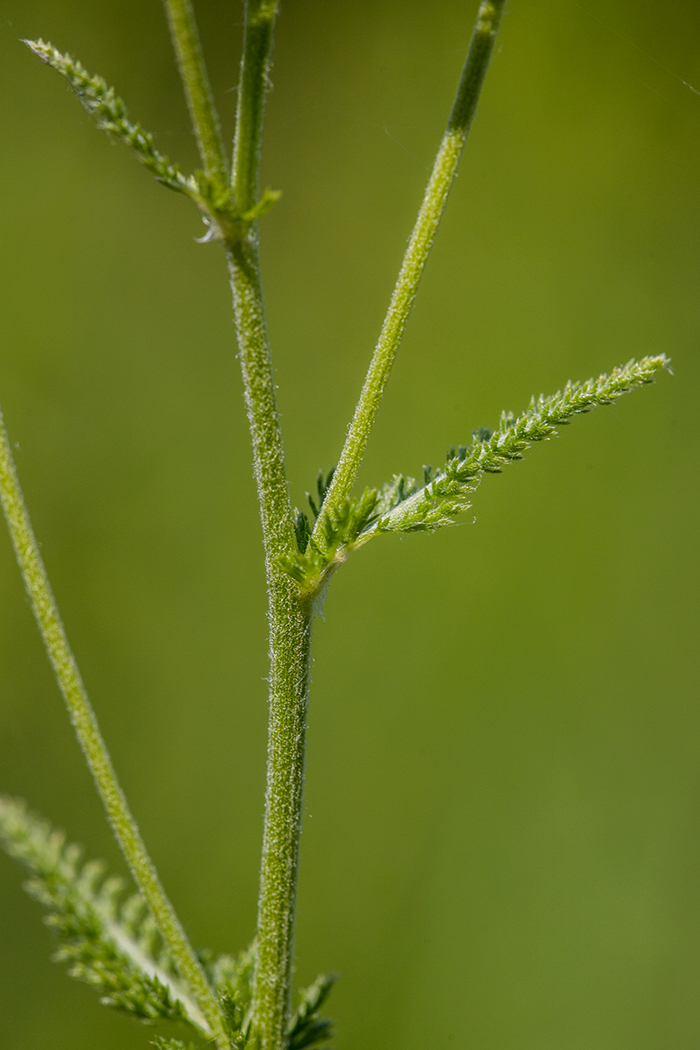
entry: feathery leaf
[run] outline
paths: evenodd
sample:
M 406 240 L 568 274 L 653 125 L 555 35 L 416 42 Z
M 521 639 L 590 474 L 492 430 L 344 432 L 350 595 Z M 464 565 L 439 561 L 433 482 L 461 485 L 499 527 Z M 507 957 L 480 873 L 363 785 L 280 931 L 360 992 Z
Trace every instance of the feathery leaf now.
M 30 874 L 24 888 L 48 910 L 45 921 L 58 933 L 61 944 L 54 958 L 68 963 L 70 975 L 88 983 L 101 992 L 101 1003 L 134 1014 L 146 1024 L 165 1019 L 188 1021 L 208 1037 L 210 1030 L 197 1005 L 177 978 L 174 965 L 160 939 L 143 896 L 138 892 L 123 900 L 124 883 L 120 877 L 105 877 L 105 866 L 101 861 L 81 862 L 81 847 L 66 843 L 65 835 L 28 811 L 24 801 L 0 796 L 0 843 L 9 855 L 19 860 Z
M 331 574 L 356 550 L 375 536 L 385 533 L 427 532 L 450 524 L 469 507 L 471 494 L 487 473 L 500 473 L 507 464 L 523 458 L 523 453 L 534 443 L 556 435 L 558 427 L 569 424 L 575 415 L 589 412 L 596 406 L 610 404 L 629 390 L 652 382 L 658 368 L 669 368 L 669 361 L 664 354 L 631 361 L 611 372 L 585 382 L 570 382 L 560 391 L 549 397 L 533 397 L 527 411 L 519 417 L 503 412 L 498 429 L 479 428 L 472 433 L 472 445 L 449 449 L 445 464 L 436 470 L 428 466 L 423 467 L 423 483 L 419 484 L 414 478 L 397 475 L 378 490 L 366 489 L 361 497 L 347 500 L 335 514 L 321 513 L 323 475 L 319 475 L 319 507 L 308 497 L 315 516 L 322 516 L 323 529 L 320 543 L 310 538 L 310 525 L 307 516 L 298 511 L 297 535 L 300 539 L 298 555 L 283 560 L 283 569 L 309 594 L 323 594 Z
M 101 76 L 91 74 L 71 54 L 59 52 L 52 44 L 40 40 L 23 40 L 33 53 L 67 80 L 80 102 L 97 123 L 98 128 L 118 138 L 128 146 L 158 181 L 171 189 L 189 196 L 199 208 L 208 227 L 208 232 L 200 241 L 220 240 L 225 234 L 221 230 L 248 225 L 264 215 L 280 198 L 281 192 L 267 188 L 253 208 L 242 214 L 233 208 L 230 188 L 226 186 L 223 190 L 204 171 L 198 170 L 188 176 L 183 175 L 178 165 L 173 163 L 156 149 L 153 136 L 139 124 L 130 122 L 125 103 Z
M 633 360 L 611 372 L 585 382 L 568 383 L 562 390 L 549 397 L 533 397 L 527 411 L 517 419 L 512 413 L 502 413 L 498 430 L 482 428 L 474 432 L 471 447 L 450 448 L 445 464 L 435 473 L 425 467 L 425 484 L 391 498 L 389 493 L 397 487 L 392 482 L 380 492 L 380 504 L 388 499 L 388 511 L 381 510 L 377 521 L 370 531 L 374 534 L 390 532 L 430 531 L 453 522 L 458 515 L 470 506 L 469 497 L 487 473 L 500 473 L 507 464 L 523 458 L 523 453 L 534 443 L 556 435 L 557 427 L 569 424 L 575 415 L 587 413 L 597 406 L 609 404 L 636 387 L 652 382 L 656 371 L 670 364 L 664 355 L 644 358 L 638 362 Z
M 301 1002 L 290 1021 L 288 1029 L 288 1050 L 311 1050 L 332 1038 L 332 1020 L 318 1018 L 318 1012 L 327 998 L 336 979 L 335 975 L 326 976 L 321 974 L 311 986 L 301 992 Z
M 253 976 L 255 961 L 255 942 L 237 956 L 223 955 L 213 959 L 208 952 L 202 953 L 200 957 L 209 981 L 217 993 L 225 1014 L 229 1033 L 233 1041 L 240 1050 L 245 1044 L 249 1035 L 253 986 Z
M 185 177 L 177 165 L 172 163 L 155 148 L 153 136 L 139 125 L 130 122 L 124 102 L 101 76 L 89 74 L 81 63 L 68 54 L 61 53 L 52 45 L 40 39 L 36 41 L 24 40 L 25 44 L 46 64 L 52 67 L 65 78 L 88 113 L 95 118 L 100 129 L 112 134 L 131 148 L 141 162 L 153 173 L 157 180 L 172 189 L 198 199 L 206 194 L 207 187 L 200 184 L 203 178 Z
M 194 1044 L 190 1043 L 186 1045 L 180 1040 L 171 1038 L 165 1038 L 159 1035 L 156 1039 L 151 1041 L 150 1045 L 156 1048 L 156 1050 L 196 1050 Z
M 306 591 L 318 592 L 327 578 L 354 550 L 358 539 L 376 519 L 377 491 L 366 489 L 361 497 L 346 499 L 335 513 L 324 513 L 322 517 L 322 532 L 320 542 L 311 538 L 312 530 L 307 517 L 303 512 L 296 510 L 295 529 L 299 551 L 294 555 L 281 559 L 282 568 Z

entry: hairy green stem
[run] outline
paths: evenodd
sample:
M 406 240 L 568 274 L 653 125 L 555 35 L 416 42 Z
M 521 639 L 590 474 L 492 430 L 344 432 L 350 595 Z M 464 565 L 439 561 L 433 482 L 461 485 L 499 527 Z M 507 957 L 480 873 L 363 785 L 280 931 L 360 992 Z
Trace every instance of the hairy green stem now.
M 265 815 L 257 930 L 252 1025 L 261 1050 L 281 1050 L 285 1043 L 288 1018 L 304 766 L 306 713 L 312 609 L 280 567 L 280 559 L 296 550 L 294 530 L 260 275 L 257 223 L 240 219 L 221 226 L 233 295 L 235 319 L 263 531 L 269 603 L 270 655 L 270 712 Z M 269 65 L 278 0 L 247 0 L 233 158 L 232 185 L 234 205 L 239 218 L 254 209 L 258 198 L 259 163 Z M 187 76 L 192 68 L 205 81 L 193 15 L 186 0 L 165 0 L 199 145 L 213 141 L 212 106 L 196 106 Z
M 280 568 L 279 559 L 296 549 L 282 442 L 260 280 L 256 230 L 252 228 L 239 240 L 232 240 L 227 249 L 247 413 L 250 427 L 264 538 L 269 602 L 270 651 L 269 728 L 266 801 L 257 930 L 252 1023 L 262 1050 L 279 1050 L 284 1045 L 288 1015 L 304 769 L 306 711 L 312 612 L 311 603 L 300 598 L 298 588 Z
M 257 924 L 252 1025 L 261 1050 L 283 1050 L 288 1023 L 303 786 L 312 607 L 278 565 L 281 557 L 295 552 L 296 547 L 260 276 L 257 223 L 248 223 L 243 231 L 226 242 L 247 410 L 251 432 L 265 548 L 269 602 L 270 654 L 269 730 L 265 814 Z M 269 63 L 278 4 L 273 0 L 247 0 L 243 51 L 237 109 L 232 181 L 235 205 L 240 214 L 249 211 L 257 203 L 260 153 Z
M 221 1050 L 228 1050 L 230 1045 L 226 1036 L 223 1015 L 183 929 L 164 891 L 119 783 L 67 638 L 39 550 L 20 487 L 4 422 L 0 412 L 0 496 L 17 559 L 39 628 L 72 722 L 109 820 L 129 867 L 147 902 L 184 981 L 199 1005 L 209 1033 Z
M 228 165 L 219 122 L 200 45 L 199 36 L 190 0 L 164 0 L 164 5 L 181 76 L 204 170 L 219 194 L 225 195 L 228 183 Z
M 505 0 L 482 0 L 455 101 L 440 145 L 379 338 L 323 509 L 314 529 L 314 539 L 318 541 L 322 535 L 324 512 L 336 511 L 349 495 L 356 478 L 387 382 L 449 194 L 466 140 L 493 49 Z
M 227 244 L 227 259 L 232 290 L 246 407 L 253 447 L 255 473 L 260 504 L 268 572 L 274 575 L 277 559 L 295 549 L 293 518 L 289 496 L 282 437 L 268 337 L 260 273 L 256 229 L 251 227 L 245 235 Z
M 257 203 L 260 156 L 266 94 L 269 83 L 268 78 L 275 23 L 279 6 L 278 0 L 246 0 L 244 40 L 238 95 L 233 165 L 233 188 L 236 207 L 242 213 L 249 211 Z
M 289 1013 L 297 882 L 301 830 L 306 738 L 306 722 L 311 636 L 312 602 L 299 600 L 297 586 L 285 575 L 269 581 L 270 663 L 269 723 L 264 831 L 259 892 L 253 1001 L 253 1027 L 262 1050 L 281 1050 L 285 1047 Z

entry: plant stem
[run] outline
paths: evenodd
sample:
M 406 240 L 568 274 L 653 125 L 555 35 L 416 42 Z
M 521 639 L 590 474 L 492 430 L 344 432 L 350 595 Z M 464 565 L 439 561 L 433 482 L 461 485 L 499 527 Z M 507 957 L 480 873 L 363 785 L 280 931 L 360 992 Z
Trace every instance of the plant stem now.
M 258 913 L 252 1023 L 262 1050 L 278 1050 L 284 1045 L 288 1015 L 304 769 L 305 737 L 312 603 L 301 600 L 295 584 L 279 569 L 278 557 L 295 549 L 293 527 L 259 275 L 255 230 L 243 240 L 229 246 L 228 256 L 248 417 L 251 431 L 265 548 L 269 606 L 270 650 L 269 724 L 265 813 Z
M 257 925 L 252 1024 L 262 1050 L 281 1050 L 285 1047 L 289 1012 L 300 837 L 301 833 L 306 737 L 306 724 L 311 637 L 312 603 L 299 601 L 296 587 L 287 576 L 269 580 L 270 657 L 271 661 L 266 795 Z
M 252 1025 L 261 1050 L 280 1050 L 285 1045 L 288 1019 L 303 788 L 312 604 L 301 598 L 295 585 L 279 567 L 280 555 L 293 553 L 296 548 L 260 275 L 257 223 L 250 223 L 227 243 L 227 255 L 232 288 L 247 411 L 251 432 L 265 547 L 269 603 L 271 673 L 266 800 L 257 925 Z M 234 201 L 239 214 L 250 210 L 257 202 L 260 153 L 269 62 L 278 4 L 269 0 L 247 0 L 244 39 L 236 121 L 233 168 Z
M 469 130 L 494 45 L 505 0 L 482 0 L 457 93 L 407 248 L 390 304 L 333 479 L 314 530 L 314 539 L 319 540 L 322 535 L 324 512 L 337 510 L 350 493 L 356 478 L 387 382 L 447 200 Z
M 239 239 L 227 244 L 227 259 L 234 302 L 234 307 L 246 406 L 254 454 L 254 466 L 261 512 L 265 550 L 269 573 L 278 574 L 276 564 L 279 557 L 296 549 L 292 512 L 289 497 L 281 429 L 277 403 L 260 276 L 256 229 L 251 229 Z
M 239 240 L 228 244 L 227 249 L 247 412 L 251 433 L 265 549 L 268 596 L 270 672 L 267 780 L 257 928 L 252 1024 L 262 1050 L 279 1050 L 285 1043 L 289 1001 L 304 770 L 305 738 L 312 609 L 311 603 L 300 598 L 297 587 L 279 567 L 279 557 L 296 549 L 260 279 L 256 230 L 252 228 Z
M 190 0 L 163 0 L 180 72 L 204 170 L 220 194 L 226 194 L 228 185 L 228 165 L 218 117 L 199 40 L 199 36 Z
M 273 41 L 274 28 L 279 6 L 278 0 L 246 0 L 244 40 L 238 95 L 233 165 L 233 188 L 236 207 L 242 214 L 248 211 L 257 203 L 260 156 L 266 92 L 268 87 L 269 62 Z
M 164 891 L 119 783 L 67 638 L 42 560 L 23 497 L 3 419 L 0 412 L 0 496 L 16 556 L 40 631 L 77 736 L 107 813 L 109 821 L 129 867 L 149 906 L 181 976 L 196 1000 L 202 1012 L 206 1034 L 212 1036 L 220 1050 L 228 1050 L 230 1044 L 226 1036 L 223 1015 L 183 929 Z
M 257 222 L 241 221 L 221 227 L 232 290 L 246 406 L 252 440 L 256 481 L 261 512 L 268 587 L 271 671 L 266 803 L 257 926 L 252 1025 L 261 1050 L 280 1050 L 286 1043 L 304 770 L 306 716 L 312 607 L 278 565 L 281 556 L 296 551 L 294 531 L 260 273 Z M 247 0 L 236 122 L 232 179 L 234 206 L 239 217 L 250 211 L 257 203 L 260 155 L 269 62 L 278 7 L 277 0 Z M 186 91 L 191 98 L 187 77 L 189 68 L 203 70 L 192 10 L 181 0 L 165 0 Z M 200 144 L 211 138 L 210 109 L 199 110 L 191 100 L 190 109 Z M 178 22 L 171 15 L 176 7 L 183 13 Z

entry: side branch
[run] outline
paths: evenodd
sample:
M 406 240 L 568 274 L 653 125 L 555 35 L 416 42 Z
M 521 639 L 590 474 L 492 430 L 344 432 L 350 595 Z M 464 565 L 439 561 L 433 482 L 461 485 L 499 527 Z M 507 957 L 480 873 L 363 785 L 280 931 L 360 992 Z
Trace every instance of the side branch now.
M 326 515 L 336 513 L 350 493 L 358 472 L 383 394 L 447 200 L 467 137 L 495 41 L 505 0 L 482 0 L 457 94 L 403 261 L 391 301 L 334 476 L 313 534 L 317 542 L 323 537 L 323 520 Z
M 257 203 L 260 156 L 266 93 L 269 85 L 268 76 L 274 29 L 279 7 L 278 0 L 246 0 L 244 38 L 237 106 L 233 164 L 233 188 L 235 205 L 241 213 L 249 212 Z
M 163 0 L 173 43 L 204 170 L 218 192 L 224 197 L 228 187 L 228 166 L 218 117 L 201 48 L 191 0 Z
M 39 550 L 20 487 L 4 422 L 0 413 L 0 496 L 16 556 L 41 634 L 72 722 L 109 820 L 127 863 L 140 887 L 183 980 L 198 1003 L 219 1050 L 229 1050 L 223 1015 L 183 929 L 164 891 L 119 783 L 67 638 Z

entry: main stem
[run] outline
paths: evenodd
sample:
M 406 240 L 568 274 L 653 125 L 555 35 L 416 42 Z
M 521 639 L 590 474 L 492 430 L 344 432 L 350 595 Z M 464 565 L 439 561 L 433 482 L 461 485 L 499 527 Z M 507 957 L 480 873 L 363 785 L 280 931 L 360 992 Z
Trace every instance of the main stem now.
M 281 559 L 295 552 L 296 548 L 260 274 L 257 223 L 244 220 L 258 202 L 260 153 L 269 65 L 279 0 L 246 0 L 243 54 L 239 86 L 231 184 L 235 212 L 233 224 L 221 224 L 233 294 L 238 341 L 262 521 L 269 600 L 270 654 L 270 710 L 266 799 L 253 996 L 252 1028 L 261 1050 L 282 1050 L 286 1044 L 303 785 L 312 606 L 280 568 Z M 326 504 L 340 503 L 350 492 L 451 185 L 490 57 L 504 0 L 483 0 L 460 87 L 378 345 Z M 202 83 L 207 83 L 189 0 L 165 0 L 202 155 L 215 155 L 216 119 L 212 106 L 197 107 L 186 71 L 194 70 Z M 171 18 L 176 7 L 181 18 Z
M 246 0 L 244 40 L 238 96 L 231 188 L 236 218 L 221 225 L 234 301 L 235 320 L 262 522 L 269 604 L 270 654 L 270 710 L 266 799 L 257 929 L 252 1021 L 253 1034 L 261 1050 L 281 1050 L 286 1044 L 304 769 L 306 715 L 312 609 L 280 567 L 280 560 L 296 551 L 295 539 L 260 274 L 257 224 L 241 218 L 257 204 L 261 143 L 270 56 L 278 7 L 278 0 Z M 203 161 L 212 176 L 222 170 L 217 118 L 211 98 L 190 0 L 165 0 L 178 60 Z
M 395 288 L 333 478 L 314 530 L 314 538 L 318 540 L 323 534 L 323 517 L 328 511 L 337 510 L 350 493 L 358 472 L 381 401 L 418 288 L 451 188 L 469 131 L 497 34 L 505 0 L 482 0 L 457 93 L 405 254 Z
M 251 433 L 264 539 L 269 602 L 270 660 L 269 725 L 266 798 L 256 941 L 252 1026 L 261 1050 L 282 1050 L 286 1043 L 288 1021 L 303 788 L 312 609 L 310 601 L 301 598 L 295 585 L 279 567 L 280 557 L 294 553 L 296 547 L 260 275 L 257 223 L 248 224 L 226 243 L 247 411 Z M 239 213 L 247 212 L 257 203 L 261 141 L 267 80 L 277 8 L 276 0 L 247 0 L 244 39 L 237 109 L 232 181 L 234 202 Z
M 270 656 L 269 727 L 266 802 L 258 913 L 252 1023 L 262 1050 L 278 1050 L 285 1045 L 288 1014 L 304 771 L 306 717 L 312 608 L 310 602 L 300 598 L 297 587 L 279 567 L 279 557 L 296 549 L 260 281 L 256 230 L 250 229 L 244 237 L 229 244 L 227 253 L 233 296 L 247 412 L 252 436 L 255 472 L 262 517 L 269 602 Z

